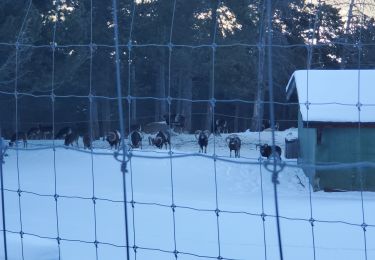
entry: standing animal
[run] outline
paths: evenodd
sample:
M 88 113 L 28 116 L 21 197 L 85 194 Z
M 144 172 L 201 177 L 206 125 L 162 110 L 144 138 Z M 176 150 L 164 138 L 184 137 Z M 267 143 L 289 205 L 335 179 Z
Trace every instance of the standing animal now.
M 40 134 L 40 130 L 39 127 L 32 127 L 28 130 L 27 135 L 28 139 L 36 139 L 38 138 Z
M 131 147 L 134 148 L 141 148 L 142 150 L 142 144 L 143 134 L 139 131 L 133 131 L 130 133 Z
M 149 145 L 151 145 L 155 146 L 160 149 L 162 149 L 163 145 L 163 141 L 161 137 L 155 137 L 157 136 L 153 137 L 149 136 Z
M 272 153 L 272 146 L 268 145 L 269 144 L 264 144 L 262 145 L 258 144 L 257 146 L 256 144 L 256 149 L 259 145 L 260 149 L 260 152 L 261 156 L 266 157 L 268 160 L 271 157 Z M 275 145 L 274 148 L 274 149 L 276 153 L 275 155 L 277 159 L 281 160 L 281 157 L 282 151 L 280 146 Z
M 75 133 L 71 132 L 71 133 L 65 135 L 64 141 L 64 145 L 67 146 L 71 145 L 72 147 L 74 143 L 75 143 L 78 148 L 78 141 L 79 135 Z
M 70 134 L 72 134 L 72 128 L 70 127 L 65 127 L 61 128 L 55 136 L 55 139 L 65 139 L 66 136 Z
M 198 142 L 199 148 L 200 146 L 199 152 L 206 153 L 207 153 L 208 140 L 210 135 L 210 132 L 207 130 L 201 131 L 203 130 L 198 130 L 195 132 L 195 136 Z
M 121 135 L 119 131 L 115 130 L 113 130 L 108 133 L 106 137 L 106 141 L 109 143 L 111 150 L 113 147 L 117 150 L 119 147 L 121 140 Z
M 223 119 L 216 119 L 214 129 L 215 136 L 216 135 L 220 136 L 222 132 L 223 133 L 227 133 L 228 131 L 227 125 L 227 121 Z
M 53 127 L 51 126 L 45 126 L 39 125 L 39 128 L 40 132 L 44 139 L 47 139 L 47 136 L 53 138 Z
M 83 135 L 83 139 L 84 149 L 91 149 L 92 147 L 92 141 L 89 133 L 87 133 Z
M 233 134 L 231 135 L 230 135 L 225 139 L 227 143 L 230 150 L 230 156 L 231 158 L 231 154 L 232 150 L 234 150 L 235 156 L 235 158 L 239 158 L 240 157 L 241 141 L 239 137 L 237 135 Z
M 156 146 L 157 148 L 162 149 L 165 144 L 166 148 L 167 150 L 168 148 L 168 144 L 170 148 L 170 136 L 169 132 L 167 132 L 159 131 L 156 135 L 155 137 L 149 137 L 149 144 L 152 145 Z
M 9 144 L 10 147 L 12 147 L 18 140 L 22 140 L 23 142 L 23 147 L 26 148 L 27 146 L 27 136 L 25 132 L 16 132 L 18 133 L 14 133 L 11 137 Z
M 174 128 L 178 129 L 178 132 L 181 133 L 182 133 L 183 130 L 185 125 L 185 116 L 181 114 L 166 114 L 162 117 L 165 119 L 167 125 L 171 125 L 169 126 L 174 129 Z

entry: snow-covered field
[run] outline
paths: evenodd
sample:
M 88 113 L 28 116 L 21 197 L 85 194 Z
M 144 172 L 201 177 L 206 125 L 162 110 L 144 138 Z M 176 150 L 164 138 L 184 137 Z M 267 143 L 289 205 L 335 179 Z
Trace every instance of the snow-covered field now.
M 167 150 L 152 149 L 144 139 L 143 151 L 136 150 L 128 166 L 129 171 L 126 175 L 128 201 L 135 201 L 134 208 L 128 203 L 128 222 L 131 259 L 158 260 L 175 259 L 174 250 L 178 251 L 178 259 L 215 259 L 219 256 L 228 259 L 280 259 L 276 229 L 274 196 L 271 175 L 258 161 L 259 152 L 255 148 L 256 143 L 270 142 L 271 132 L 253 133 L 239 133 L 242 140 L 241 158 L 230 158 L 224 139 L 226 135 L 216 138 L 216 154 L 227 161 L 217 160 L 208 157 L 192 156 L 169 159 Z M 60 147 L 54 153 L 52 149 L 31 149 L 41 147 L 41 141 L 32 141 L 26 151 L 8 150 L 3 167 L 4 173 L 6 226 L 8 242 L 8 259 L 43 260 L 59 259 L 59 247 L 62 260 L 76 260 L 102 259 L 107 260 L 126 259 L 122 177 L 119 162 L 115 160 L 104 143 L 98 142 L 94 151 L 105 155 L 94 155 Z M 360 225 L 364 222 L 368 225 L 374 225 L 375 197 L 374 193 L 363 193 L 363 206 L 360 192 L 332 193 L 310 192 L 307 179 L 299 168 L 295 167 L 297 161 L 282 159 L 288 164 L 279 175 L 278 192 L 282 243 L 284 259 L 292 260 L 325 259 L 367 259 L 375 259 L 375 226 L 367 226 L 365 233 Z M 174 155 L 189 154 L 196 155 L 198 148 L 193 135 L 179 135 L 172 138 Z M 291 130 L 276 133 L 276 143 L 284 149 L 284 139 Z M 4 259 L 3 240 L 0 236 L 0 259 Z M 214 153 L 213 141 L 211 137 L 207 155 Z M 172 209 L 172 195 L 176 206 L 174 216 Z M 309 221 L 311 217 L 315 220 L 313 230 Z M 61 237 L 60 248 L 57 242 L 56 237 Z M 218 219 L 215 211 L 216 207 L 220 210 Z M 264 223 L 261 216 L 262 211 L 266 215 Z M 21 223 L 24 234 L 20 239 Z M 137 248 L 136 258 L 133 248 L 135 244 Z M 56 187 L 57 205 L 54 197 Z M 94 205 L 92 197 L 98 198 Z M 94 243 L 95 239 L 98 243 L 97 249 Z M 17 189 L 22 191 L 18 197 Z M 313 247 L 315 243 L 315 259 Z

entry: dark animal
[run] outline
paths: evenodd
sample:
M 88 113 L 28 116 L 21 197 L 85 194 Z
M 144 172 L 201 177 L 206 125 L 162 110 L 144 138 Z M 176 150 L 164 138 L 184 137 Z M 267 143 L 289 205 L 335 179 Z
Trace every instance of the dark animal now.
M 181 133 L 182 133 L 183 130 L 185 125 L 185 116 L 181 114 L 166 114 L 162 117 L 165 119 L 167 125 L 174 129 L 178 129 L 178 132 Z
M 142 144 L 143 134 L 139 131 L 133 131 L 130 133 L 131 147 L 134 148 L 141 148 L 142 150 Z
M 216 119 L 215 123 L 214 130 L 215 135 L 219 135 L 220 137 L 221 133 L 227 133 L 228 131 L 227 125 L 227 121 L 223 119 Z
M 230 156 L 231 158 L 231 154 L 232 150 L 234 150 L 235 156 L 235 158 L 239 158 L 240 157 L 241 141 L 239 137 L 236 135 L 234 134 L 229 136 L 225 139 L 227 143 L 230 150 Z
M 66 136 L 72 134 L 72 130 L 71 127 L 64 127 L 62 128 L 61 128 L 55 136 L 55 139 L 65 139 Z
M 19 140 L 22 140 L 23 142 L 23 147 L 26 148 L 27 146 L 27 136 L 25 132 L 16 132 L 18 133 L 14 133 L 11 137 L 9 144 L 10 148 L 11 147 Z
M 163 141 L 161 137 L 153 137 L 149 136 L 149 145 L 151 145 L 155 146 L 160 149 L 163 147 Z
M 83 135 L 83 139 L 84 149 L 91 149 L 92 147 L 92 141 L 90 135 L 87 133 Z
M 198 142 L 200 148 L 198 152 L 207 153 L 208 140 L 210 135 L 210 132 L 208 130 L 202 131 L 203 130 L 198 130 L 195 132 L 195 136 Z
M 71 145 L 72 147 L 74 143 L 75 143 L 78 148 L 78 141 L 79 135 L 75 133 L 71 132 L 71 133 L 65 135 L 64 141 L 64 145 L 67 146 Z
M 29 129 L 27 133 L 28 140 L 29 139 L 37 139 L 39 137 L 40 131 L 39 127 L 33 127 Z
M 270 146 L 267 144 L 259 145 L 261 144 L 257 145 L 256 146 L 256 147 L 260 146 L 260 152 L 261 156 L 266 157 L 268 160 L 272 155 L 272 146 Z M 275 145 L 274 148 L 274 149 L 276 153 L 275 155 L 277 159 L 281 160 L 281 154 L 282 152 L 280 146 Z
M 162 149 L 165 144 L 167 150 L 168 148 L 168 144 L 170 148 L 170 134 L 167 132 L 159 131 L 156 135 L 155 137 L 149 137 L 149 144 L 152 145 L 156 146 L 157 148 Z
M 40 132 L 44 139 L 47 139 L 47 135 L 48 136 L 53 138 L 53 127 L 51 126 L 45 126 L 39 125 L 39 128 Z
M 108 133 L 106 137 L 106 140 L 109 144 L 112 150 L 113 147 L 117 150 L 121 141 L 121 135 L 118 130 L 113 130 Z

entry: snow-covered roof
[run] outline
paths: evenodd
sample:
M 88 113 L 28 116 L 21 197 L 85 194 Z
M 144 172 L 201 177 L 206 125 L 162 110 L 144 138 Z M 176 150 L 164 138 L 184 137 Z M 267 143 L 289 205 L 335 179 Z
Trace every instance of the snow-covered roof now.
M 298 97 L 299 106 L 303 121 L 320 122 L 375 122 L 375 70 L 299 70 L 294 72 L 290 79 L 286 88 L 286 92 L 289 98 L 296 87 Z

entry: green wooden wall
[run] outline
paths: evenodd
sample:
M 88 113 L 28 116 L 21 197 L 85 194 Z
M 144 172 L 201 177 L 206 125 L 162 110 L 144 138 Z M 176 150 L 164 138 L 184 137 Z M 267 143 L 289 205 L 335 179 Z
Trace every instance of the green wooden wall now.
M 337 163 L 341 165 L 346 163 L 363 162 L 375 162 L 375 129 L 369 128 L 326 128 L 321 130 L 321 140 L 319 144 L 317 138 L 317 130 L 313 128 L 304 128 L 302 124 L 301 118 L 299 118 L 299 132 L 300 152 L 298 161 L 302 166 L 305 173 L 309 178 L 314 190 L 331 189 L 360 191 L 358 190 L 375 191 L 375 169 L 358 167 L 344 168 L 338 168 L 326 170 L 317 169 L 315 170 L 305 166 L 307 165 Z
M 302 168 L 305 174 L 309 179 L 312 185 L 314 190 L 318 190 L 319 189 L 315 182 L 315 177 L 316 173 L 314 169 L 307 166 L 311 166 L 315 165 L 315 160 L 316 138 L 316 129 L 312 128 L 304 128 L 301 116 L 299 113 L 298 127 L 299 149 L 299 153 L 298 164 L 302 165 Z
M 352 128 L 330 128 L 326 129 L 323 129 L 321 143 L 316 145 L 315 159 L 317 164 L 322 163 L 343 163 L 368 162 L 375 162 L 375 129 L 367 128 L 360 129 Z M 320 188 L 330 188 L 348 190 L 362 190 L 375 191 L 375 169 L 358 167 L 354 167 L 347 169 L 317 170 L 315 176 L 320 178 Z

